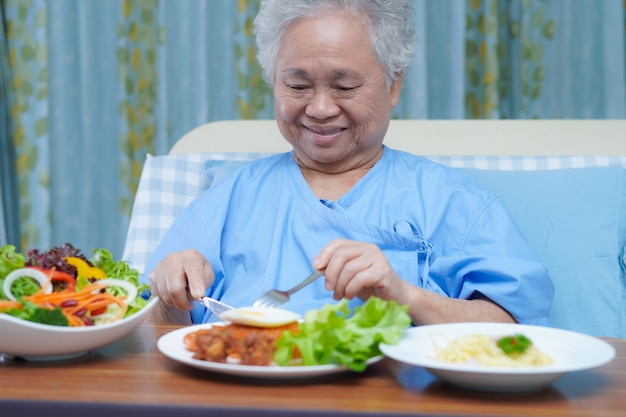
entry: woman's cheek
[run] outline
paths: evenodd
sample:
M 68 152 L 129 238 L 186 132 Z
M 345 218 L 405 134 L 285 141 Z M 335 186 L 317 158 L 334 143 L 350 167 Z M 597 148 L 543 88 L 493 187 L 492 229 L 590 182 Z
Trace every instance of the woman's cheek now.
M 288 123 L 292 123 L 296 120 L 298 113 L 298 108 L 297 101 L 289 97 L 282 96 L 275 98 L 275 111 L 277 119 L 281 119 Z

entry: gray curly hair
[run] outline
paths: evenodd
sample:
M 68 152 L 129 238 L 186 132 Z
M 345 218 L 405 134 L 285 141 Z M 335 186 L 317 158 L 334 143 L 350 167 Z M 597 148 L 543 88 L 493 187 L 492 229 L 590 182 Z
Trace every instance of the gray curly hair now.
M 364 16 L 370 28 L 371 44 L 377 59 L 384 66 L 387 86 L 397 79 L 400 73 L 406 73 L 415 51 L 416 40 L 413 25 L 413 9 L 408 0 L 262 0 L 259 11 L 254 21 L 257 49 L 257 58 L 263 70 L 263 76 L 271 86 L 273 82 L 276 62 L 282 36 L 285 30 L 300 19 L 317 15 L 331 11 L 354 11 Z

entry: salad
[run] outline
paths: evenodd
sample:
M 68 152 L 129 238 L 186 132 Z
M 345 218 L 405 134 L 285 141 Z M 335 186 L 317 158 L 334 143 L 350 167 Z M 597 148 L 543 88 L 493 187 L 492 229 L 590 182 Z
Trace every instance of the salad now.
M 69 242 L 64 245 L 56 247 L 44 252 L 34 248 L 25 255 L 17 251 L 15 246 L 7 245 L 0 247 L 0 314 L 6 314 L 26 320 L 44 324 L 63 326 L 90 326 L 114 322 L 134 314 L 149 302 L 140 295 L 148 289 L 148 285 L 139 283 L 139 272 L 129 266 L 126 262 L 113 260 L 111 253 L 104 249 L 95 249 L 93 257 L 87 258 L 80 249 L 74 248 Z
M 297 332 L 287 331 L 283 333 L 276 343 L 275 361 L 278 365 L 287 366 L 292 363 L 296 350 L 301 356 L 303 365 L 315 365 L 334 364 L 343 365 L 355 371 L 362 371 L 366 368 L 368 359 L 382 354 L 379 348 L 380 343 L 394 344 L 399 341 L 405 330 L 411 323 L 407 305 L 401 305 L 394 301 L 388 301 L 372 296 L 362 305 L 356 307 L 352 315 L 346 299 L 334 304 L 327 304 L 318 310 L 311 310 L 306 313 L 303 321 L 299 323 Z

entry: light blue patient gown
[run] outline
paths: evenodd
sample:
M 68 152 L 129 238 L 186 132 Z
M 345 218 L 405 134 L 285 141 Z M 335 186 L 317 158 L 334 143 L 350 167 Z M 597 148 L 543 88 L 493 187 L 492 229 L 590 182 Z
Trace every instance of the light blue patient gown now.
M 148 274 L 161 259 L 173 252 L 194 248 L 206 257 L 214 269 L 216 279 L 206 294 L 235 306 L 249 306 L 268 288 L 289 289 L 310 273 L 312 260 L 332 239 L 348 239 L 376 244 L 383 252 L 398 275 L 413 284 L 449 297 L 466 299 L 486 297 L 503 307 L 521 323 L 547 324 L 554 289 L 546 268 L 532 251 L 501 200 L 459 172 L 411 154 L 384 147 L 383 157 L 352 189 L 337 201 L 320 200 L 310 190 L 291 152 L 258 160 L 242 167 L 195 199 L 176 220 L 150 259 L 142 280 L 146 283 Z M 322 278 L 293 295 L 284 308 L 301 313 L 335 301 L 326 289 Z M 191 313 L 194 323 L 214 321 L 209 311 L 199 306 Z M 362 301 L 355 299 L 350 301 L 352 309 Z

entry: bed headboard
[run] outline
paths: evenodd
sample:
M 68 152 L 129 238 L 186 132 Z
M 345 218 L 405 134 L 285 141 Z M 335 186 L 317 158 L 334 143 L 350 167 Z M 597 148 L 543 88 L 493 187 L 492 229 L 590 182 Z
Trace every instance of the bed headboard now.
M 611 155 L 626 156 L 626 120 L 392 120 L 384 143 L 391 147 L 420 155 Z M 233 120 L 207 123 L 187 133 L 171 148 L 170 155 L 196 152 L 281 152 L 290 150 L 290 146 L 282 137 L 274 120 Z

